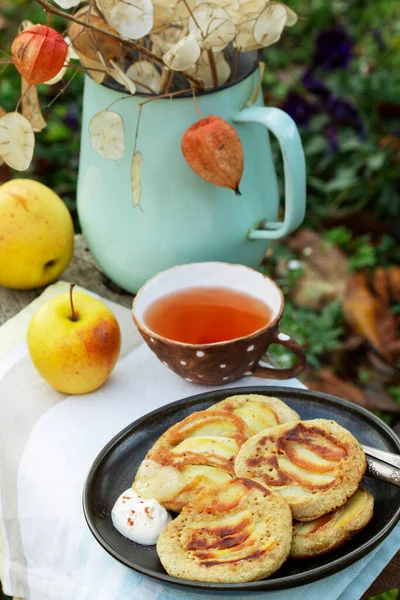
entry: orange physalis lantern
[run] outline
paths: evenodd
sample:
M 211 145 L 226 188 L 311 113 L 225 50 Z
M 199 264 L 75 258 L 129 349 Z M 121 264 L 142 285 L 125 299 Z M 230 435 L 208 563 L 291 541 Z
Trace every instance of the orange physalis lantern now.
M 210 115 L 191 126 L 184 134 L 182 140 L 182 150 L 185 158 L 190 167 L 202 178 L 215 185 L 230 188 L 240 195 L 239 186 L 243 171 L 243 151 L 240 139 L 234 128 L 222 118 Z
M 14 64 L 19 72 L 29 84 L 34 84 L 43 83 L 50 80 L 58 74 L 64 65 L 67 56 L 68 46 L 61 34 L 49 27 L 42 25 L 34 25 L 27 28 L 17 35 L 12 45 L 12 56 Z

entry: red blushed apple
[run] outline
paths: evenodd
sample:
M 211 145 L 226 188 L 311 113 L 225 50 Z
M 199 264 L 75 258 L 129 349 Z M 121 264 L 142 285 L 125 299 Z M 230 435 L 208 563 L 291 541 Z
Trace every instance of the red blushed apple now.
M 29 351 L 33 362 L 40 375 L 52 386 L 59 391 L 68 394 L 84 394 L 99 388 L 107 379 L 113 370 L 119 355 L 121 343 L 120 328 L 114 315 L 104 303 L 90 295 L 80 292 L 72 293 L 72 286 L 70 292 L 54 297 L 41 306 L 33 316 L 28 329 L 27 339 Z

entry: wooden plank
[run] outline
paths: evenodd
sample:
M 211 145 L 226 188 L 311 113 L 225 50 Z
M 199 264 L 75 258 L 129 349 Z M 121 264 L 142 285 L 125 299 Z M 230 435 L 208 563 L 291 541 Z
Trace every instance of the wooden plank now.
M 85 288 L 124 306 L 131 307 L 133 298 L 131 294 L 121 289 L 107 278 L 98 265 L 89 251 L 82 235 L 75 235 L 75 249 L 73 258 L 69 266 L 61 275 L 60 279 L 78 284 Z M 44 288 L 39 288 L 34 290 L 22 291 L 13 290 L 0 286 L 0 325 L 15 315 L 43 292 Z

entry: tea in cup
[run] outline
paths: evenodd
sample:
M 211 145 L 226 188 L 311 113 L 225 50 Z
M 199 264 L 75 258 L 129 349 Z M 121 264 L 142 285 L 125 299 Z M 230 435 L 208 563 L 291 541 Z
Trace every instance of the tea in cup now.
M 271 279 L 248 267 L 219 262 L 204 262 L 177 266 L 157 274 L 140 289 L 133 303 L 133 318 L 142 336 L 150 348 L 164 364 L 188 381 L 209 385 L 218 385 L 228 383 L 247 375 L 276 379 L 284 379 L 294 377 L 302 371 L 306 364 L 305 352 L 301 346 L 285 334 L 279 332 L 279 324 L 284 310 L 284 299 L 280 288 Z M 272 343 L 282 344 L 296 355 L 297 361 L 293 367 L 281 370 L 258 363 Z

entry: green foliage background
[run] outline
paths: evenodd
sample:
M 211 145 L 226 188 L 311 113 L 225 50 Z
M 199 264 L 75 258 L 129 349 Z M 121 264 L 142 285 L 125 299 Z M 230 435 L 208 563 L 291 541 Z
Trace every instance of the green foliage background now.
M 389 266 L 400 262 L 398 238 L 400 230 L 400 186 L 399 181 L 400 151 L 400 0 L 285 0 L 301 17 L 293 29 L 287 29 L 279 43 L 265 50 L 264 92 L 266 105 L 283 106 L 291 93 L 313 106 L 317 100 L 304 86 L 303 75 L 312 64 L 316 37 L 340 25 L 352 40 L 353 58 L 346 67 L 326 71 L 320 68 L 316 75 L 334 96 L 353 105 L 363 126 L 365 135 L 360 135 L 353 123 L 332 122 L 329 105 L 320 104 L 319 109 L 300 129 L 307 159 L 308 177 L 308 204 L 306 221 L 309 226 L 325 231 L 326 239 L 340 246 L 350 257 L 352 270 L 372 269 L 378 265 Z M 63 84 L 54 87 L 38 86 L 48 125 L 42 133 L 36 135 L 36 148 L 34 161 L 27 175 L 43 181 L 61 196 L 71 211 L 78 232 L 75 199 L 78 163 L 83 75 L 79 72 L 54 104 L 49 105 Z M 343 331 L 343 315 L 341 305 L 334 301 L 319 313 L 309 309 L 300 308 L 289 302 L 286 308 L 283 327 L 306 347 L 310 364 L 318 369 L 326 354 L 337 346 Z M 47 22 L 43 10 L 32 0 L 0 0 L 0 48 L 7 53 L 21 20 L 28 19 L 36 23 Z M 339 221 L 357 213 L 362 209 L 368 209 L 387 231 L 377 245 L 367 232 L 357 238 Z M 0 105 L 8 111 L 14 110 L 20 97 L 20 76 L 10 65 L 0 75 Z M 285 274 L 279 283 L 288 290 L 302 274 L 301 267 Z M 287 248 L 279 246 L 275 248 L 275 259 L 291 257 Z M 395 600 L 399 592 L 395 590 L 381 596 L 379 600 Z M 62 32 L 66 24 L 52 17 L 52 26 Z M 371 375 L 362 369 L 356 383 L 362 384 Z M 395 400 L 400 401 L 400 386 L 395 386 L 391 392 Z M 323 226 L 327 219 L 339 222 L 332 228 Z M 0 170 L 0 182 L 8 175 L 3 166 Z M 333 148 L 332 134 L 336 140 Z

